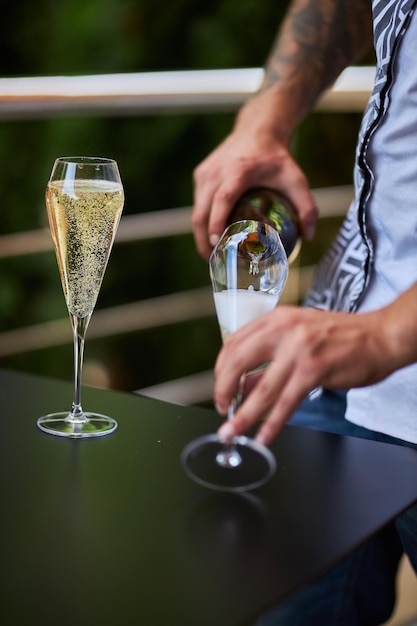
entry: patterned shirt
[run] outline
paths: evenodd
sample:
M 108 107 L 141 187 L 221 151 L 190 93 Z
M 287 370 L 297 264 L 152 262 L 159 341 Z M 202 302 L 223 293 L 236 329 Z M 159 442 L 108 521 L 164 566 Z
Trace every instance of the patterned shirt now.
M 374 24 L 374 42 L 377 60 L 374 88 L 362 120 L 357 147 L 354 176 L 355 188 L 355 197 L 340 231 L 329 251 L 320 263 L 316 275 L 306 299 L 305 305 L 326 310 L 356 311 L 361 298 L 368 283 L 373 260 L 373 244 L 367 228 L 367 206 L 373 190 L 374 175 L 367 160 L 367 152 L 370 140 L 384 118 L 389 104 L 388 96 L 393 80 L 392 66 L 395 60 L 400 43 L 417 5 L 417 0 L 374 0 L 372 5 Z
M 306 306 L 360 313 L 377 309 L 391 302 L 417 281 L 417 10 L 417 0 L 373 0 L 374 41 L 376 56 L 376 69 L 374 89 L 363 117 L 358 140 L 354 173 L 355 197 L 336 240 L 321 263 L 306 302 Z M 346 418 L 356 424 L 417 444 L 417 363 L 399 370 L 378 384 L 365 387 L 352 389 L 348 392 Z

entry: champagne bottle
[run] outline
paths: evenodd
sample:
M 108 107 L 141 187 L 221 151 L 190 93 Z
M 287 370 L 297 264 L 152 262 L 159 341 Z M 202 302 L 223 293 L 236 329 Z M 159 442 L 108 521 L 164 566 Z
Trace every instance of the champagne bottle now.
M 298 216 L 294 208 L 289 200 L 276 191 L 268 188 L 253 188 L 244 194 L 236 204 L 230 216 L 229 223 L 247 219 L 262 222 L 268 224 L 277 230 L 288 258 L 289 262 L 293 261 L 297 255 L 301 246 L 300 230 Z

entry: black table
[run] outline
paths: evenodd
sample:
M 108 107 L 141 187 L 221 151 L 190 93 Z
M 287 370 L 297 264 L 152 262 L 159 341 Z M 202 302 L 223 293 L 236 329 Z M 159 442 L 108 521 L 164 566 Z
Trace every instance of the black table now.
M 195 485 L 183 473 L 179 463 L 180 451 L 190 439 L 217 428 L 220 420 L 213 411 L 191 407 L 182 407 L 129 394 L 84 388 L 83 407 L 114 416 L 120 425 L 114 434 L 94 440 L 68 440 L 44 434 L 36 428 L 37 416 L 67 407 L 72 397 L 72 384 L 0 370 L 0 402 L 1 412 L 0 453 L 1 541 L 0 620 L 2 624 L 82 625 L 199 626 L 231 626 L 248 622 L 270 606 L 283 600 L 319 575 L 417 499 L 417 450 L 288 426 L 273 446 L 278 468 L 274 480 L 254 493 L 238 495 L 215 493 Z

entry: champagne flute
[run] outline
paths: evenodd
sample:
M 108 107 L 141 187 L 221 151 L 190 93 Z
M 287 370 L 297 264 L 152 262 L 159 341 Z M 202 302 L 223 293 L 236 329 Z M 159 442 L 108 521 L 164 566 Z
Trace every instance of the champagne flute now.
M 117 423 L 113 418 L 96 413 L 84 412 L 81 403 L 82 370 L 85 336 L 96 302 L 123 208 L 124 194 L 117 163 L 111 159 L 92 157 L 62 157 L 55 160 L 46 191 L 46 206 L 62 284 L 73 332 L 74 350 L 74 396 L 71 410 L 46 415 L 38 419 L 37 424 L 43 432 L 64 437 L 81 438 L 102 436 L 113 432 L 117 427 Z
M 230 225 L 212 252 L 209 265 L 216 311 L 223 340 L 231 333 L 275 308 L 285 284 L 288 273 L 288 260 L 278 233 L 271 225 L 253 220 L 241 220 Z M 188 476 L 198 483 L 210 488 L 226 491 L 244 491 L 262 486 L 274 473 L 276 466 L 275 458 L 269 449 L 246 436 L 236 436 L 230 444 L 221 441 L 217 434 L 209 434 L 190 442 L 181 453 L 181 463 Z M 228 411 L 228 418 L 232 417 L 241 400 L 245 376 L 240 379 L 238 392 Z

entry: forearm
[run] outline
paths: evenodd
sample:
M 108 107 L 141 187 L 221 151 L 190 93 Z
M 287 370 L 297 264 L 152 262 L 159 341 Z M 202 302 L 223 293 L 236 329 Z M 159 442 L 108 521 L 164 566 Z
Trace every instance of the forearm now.
M 392 371 L 410 364 L 417 362 L 417 282 L 392 303 L 383 309 L 385 330 L 387 335 L 389 348 L 390 368 Z
M 264 80 L 258 93 L 241 111 L 237 121 L 246 124 L 249 117 L 259 115 L 258 125 L 263 124 L 266 132 L 274 131 L 280 140 L 288 144 L 296 127 L 306 114 L 311 110 L 320 94 L 333 83 L 342 70 L 359 59 L 370 45 L 372 34 L 370 0 L 294 0 L 284 21 L 266 64 Z

